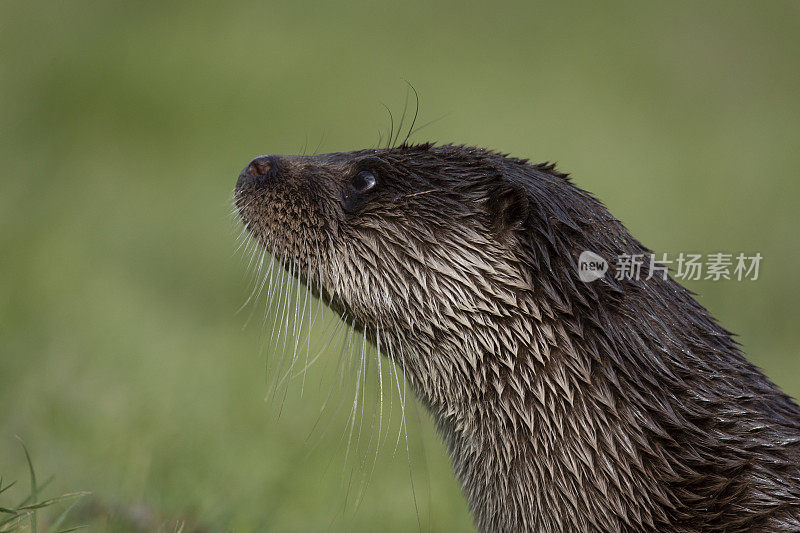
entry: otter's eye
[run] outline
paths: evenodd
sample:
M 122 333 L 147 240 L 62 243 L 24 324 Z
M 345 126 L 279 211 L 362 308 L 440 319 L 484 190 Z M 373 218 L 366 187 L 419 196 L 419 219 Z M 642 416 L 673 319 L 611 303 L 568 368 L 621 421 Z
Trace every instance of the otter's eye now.
M 359 172 L 353 177 L 351 182 L 353 189 L 357 192 L 362 193 L 374 188 L 377 182 L 375 176 L 369 171 L 364 170 Z

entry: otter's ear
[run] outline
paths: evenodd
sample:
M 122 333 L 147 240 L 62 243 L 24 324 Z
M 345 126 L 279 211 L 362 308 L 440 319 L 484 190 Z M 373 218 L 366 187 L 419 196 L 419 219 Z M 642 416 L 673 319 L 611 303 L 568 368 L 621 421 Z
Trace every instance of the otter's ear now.
M 488 214 L 493 231 L 500 236 L 523 227 L 529 215 L 529 201 L 525 190 L 521 187 L 506 183 L 500 183 L 490 193 L 487 205 Z

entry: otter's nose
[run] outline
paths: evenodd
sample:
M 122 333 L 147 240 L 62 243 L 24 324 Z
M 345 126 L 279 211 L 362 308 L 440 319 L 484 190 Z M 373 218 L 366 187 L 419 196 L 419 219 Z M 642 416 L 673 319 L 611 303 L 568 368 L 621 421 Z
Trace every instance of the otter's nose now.
M 240 174 L 237 183 L 237 188 L 249 182 L 255 181 L 259 179 L 263 179 L 275 165 L 274 157 L 270 156 L 259 156 L 251 161 Z

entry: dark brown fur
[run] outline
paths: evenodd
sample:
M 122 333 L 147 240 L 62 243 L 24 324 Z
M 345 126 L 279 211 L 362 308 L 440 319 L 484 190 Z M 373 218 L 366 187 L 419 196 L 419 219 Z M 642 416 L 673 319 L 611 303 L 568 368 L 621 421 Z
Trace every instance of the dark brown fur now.
M 612 275 L 588 284 L 577 279 L 576 259 L 586 249 L 610 259 L 622 254 L 650 253 L 593 196 L 575 186 L 551 165 L 536 165 L 475 147 L 422 145 L 311 156 L 266 156 L 255 160 L 240 174 L 235 201 L 248 230 L 294 274 L 327 298 L 374 341 L 378 337 L 437 421 L 477 525 L 483 531 L 800 531 L 800 408 L 741 354 L 736 342 L 683 287 L 671 279 L 616 280 Z M 377 177 L 377 187 L 362 194 L 353 191 L 352 177 L 365 168 Z

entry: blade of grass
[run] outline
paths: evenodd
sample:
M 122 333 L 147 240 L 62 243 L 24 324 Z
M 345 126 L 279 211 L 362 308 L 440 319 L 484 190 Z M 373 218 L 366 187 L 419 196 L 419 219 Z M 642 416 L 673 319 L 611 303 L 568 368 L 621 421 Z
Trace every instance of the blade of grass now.
M 29 517 L 33 513 L 29 512 L 24 512 L 26 513 L 18 514 L 2 521 L 0 521 L 0 532 L 5 532 L 14 531 L 20 524 L 23 520 Z
M 1 494 L 16 484 L 16 481 L 14 481 L 8 484 L 7 486 L 3 487 L 2 484 L 3 479 L 0 476 L 0 494 Z
M 38 498 L 38 490 L 35 472 L 29 452 L 23 440 L 18 435 L 17 438 L 21 444 L 25 454 L 29 469 L 31 490 L 30 497 L 32 501 L 36 501 Z M 30 514 L 31 533 L 38 533 L 38 525 L 36 511 Z
M 45 481 L 37 484 L 37 493 L 40 494 L 55 480 L 55 476 L 51 476 Z M 28 504 L 32 501 L 34 501 L 32 494 L 29 494 L 18 504 L 17 508 Z
M 66 519 L 69 513 L 79 504 L 81 500 L 77 499 L 58 516 L 53 523 L 48 529 L 48 531 L 58 533 L 60 528 Z M 73 530 L 78 528 L 72 528 L 69 530 Z M 62 533 L 67 530 L 62 530 Z
M 68 493 L 33 504 L 18 507 L 17 511 L 26 510 L 35 510 L 55 504 L 64 501 L 85 496 L 91 493 L 88 492 L 83 491 L 79 492 Z
M 77 526 L 57 531 L 56 533 L 67 533 L 78 530 L 87 528 L 89 526 L 87 525 L 79 525 L 81 526 Z

